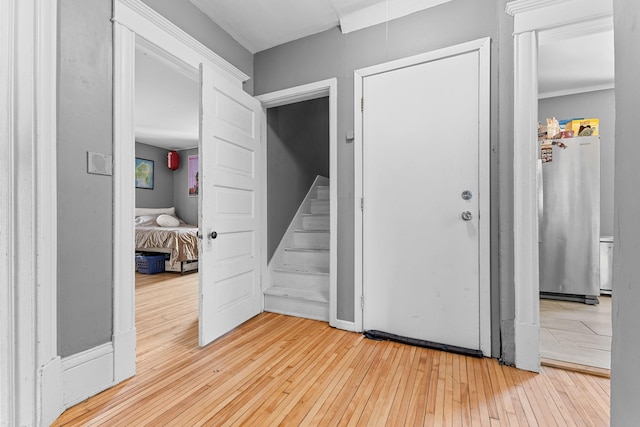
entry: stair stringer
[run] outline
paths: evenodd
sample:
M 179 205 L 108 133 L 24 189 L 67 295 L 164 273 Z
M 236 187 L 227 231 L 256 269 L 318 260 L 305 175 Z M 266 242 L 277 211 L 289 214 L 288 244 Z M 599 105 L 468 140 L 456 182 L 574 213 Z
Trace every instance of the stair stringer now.
M 322 186 L 329 186 L 329 178 L 318 175 L 314 181 L 294 216 L 268 264 L 267 271 L 268 277 L 267 286 L 263 288 L 263 291 L 274 286 L 275 278 L 274 270 L 285 264 L 285 249 L 294 246 L 294 231 L 303 229 L 303 214 L 310 212 L 311 200 L 315 198 L 317 193 L 317 187 Z

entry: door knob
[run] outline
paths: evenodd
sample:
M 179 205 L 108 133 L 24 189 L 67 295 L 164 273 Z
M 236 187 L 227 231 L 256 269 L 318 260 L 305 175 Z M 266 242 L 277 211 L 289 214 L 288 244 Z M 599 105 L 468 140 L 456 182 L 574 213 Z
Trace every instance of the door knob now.
M 217 233 L 216 231 L 212 231 L 209 235 L 209 238 L 212 239 L 216 239 L 217 237 Z
M 461 216 L 464 221 L 470 221 L 473 217 L 472 213 L 469 211 L 466 211 L 462 212 Z

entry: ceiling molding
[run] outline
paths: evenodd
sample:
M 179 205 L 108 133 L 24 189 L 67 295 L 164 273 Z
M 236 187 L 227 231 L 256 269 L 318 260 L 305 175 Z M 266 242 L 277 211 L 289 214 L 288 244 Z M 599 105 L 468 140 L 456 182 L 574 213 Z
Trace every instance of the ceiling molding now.
M 614 89 L 615 87 L 614 81 L 607 84 L 582 87 L 550 92 L 540 93 L 539 92 L 538 99 L 544 99 L 557 97 L 574 95 L 591 92 Z
M 151 57 L 175 71 L 188 78 L 196 82 L 199 82 L 199 71 L 145 39 L 139 36 L 136 40 L 136 50 Z
M 613 0 L 516 0 L 506 4 L 505 12 L 514 17 L 514 34 L 520 34 L 525 32 L 545 30 L 563 26 L 584 23 L 613 15 Z
M 250 77 L 214 52 L 167 19 L 139 0 L 116 0 L 114 3 L 114 14 L 113 21 L 118 23 L 128 28 L 137 34 L 143 28 L 149 28 L 149 25 L 156 27 L 178 41 L 185 45 L 229 75 L 234 79 L 242 83 L 250 79 Z
M 551 6 L 557 5 L 559 3 L 571 1 L 572 0 L 516 0 L 511 2 L 507 3 L 505 10 L 506 13 L 512 16 L 515 16 L 519 14 L 536 10 Z
M 613 32 L 614 28 L 612 16 L 607 16 L 584 22 L 577 23 L 540 31 L 538 38 L 539 46 L 586 36 L 608 32 Z
M 397 2 L 380 1 L 370 6 L 340 15 L 340 28 L 342 33 L 345 34 L 399 18 L 452 1 L 453 0 L 407 0 L 409 1 Z
M 224 18 L 213 19 L 210 14 L 211 14 L 210 8 L 206 2 L 202 0 L 189 0 L 193 5 L 210 19 L 227 33 L 236 41 L 251 53 L 254 54 L 262 50 L 243 35 L 242 31 L 237 31 L 235 27 Z

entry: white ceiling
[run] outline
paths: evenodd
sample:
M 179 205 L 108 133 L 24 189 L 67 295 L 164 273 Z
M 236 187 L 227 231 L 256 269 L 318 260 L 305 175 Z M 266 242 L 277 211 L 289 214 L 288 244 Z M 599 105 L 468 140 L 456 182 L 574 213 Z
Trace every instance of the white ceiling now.
M 607 19 L 589 26 L 584 25 L 547 31 L 540 34 L 538 59 L 539 97 L 544 98 L 580 93 L 603 89 L 610 89 L 614 87 L 614 36 L 612 23 Z
M 168 63 L 147 47 L 138 46 L 136 50 L 136 76 L 135 129 L 136 141 L 169 149 L 183 149 L 197 147 L 198 141 L 199 94 L 197 76 L 191 75 L 182 67 Z M 191 0 L 222 10 L 233 9 L 229 14 L 220 13 L 233 28 L 234 37 L 260 50 L 276 43 L 283 43 L 335 26 L 339 21 L 353 29 L 354 16 L 374 17 L 375 13 L 358 15 L 358 7 L 367 6 L 371 9 L 380 4 L 380 0 L 270 0 L 268 9 L 263 6 L 268 2 L 254 0 Z M 570 27 L 542 32 L 539 39 L 539 93 L 541 98 L 579 93 L 613 87 L 614 79 L 613 26 L 608 20 L 595 25 Z M 254 11 L 241 20 L 239 10 Z M 360 25 L 376 21 L 368 18 L 356 22 Z M 421 7 L 428 3 L 433 5 L 444 0 L 421 2 Z M 416 7 L 415 1 L 407 0 L 411 7 Z
M 160 59 L 150 51 L 137 45 L 135 63 L 135 95 L 134 128 L 136 141 L 168 149 L 183 149 L 197 147 L 199 135 L 199 84 L 182 67 L 171 65 Z
M 254 53 L 294 40 L 340 26 L 341 33 L 347 33 L 394 19 L 447 2 L 452 0 L 268 0 L 191 0 L 192 3 L 248 50 Z

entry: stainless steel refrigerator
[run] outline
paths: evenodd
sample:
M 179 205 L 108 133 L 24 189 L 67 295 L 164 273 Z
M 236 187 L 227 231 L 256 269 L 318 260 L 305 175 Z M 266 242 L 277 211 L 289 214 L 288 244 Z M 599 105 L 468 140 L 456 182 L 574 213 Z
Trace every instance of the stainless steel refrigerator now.
M 539 247 L 540 289 L 541 297 L 583 302 L 589 304 L 598 304 L 599 288 L 600 187 L 600 162 L 599 137 L 591 136 L 554 140 L 541 147 L 539 186 L 539 225 L 540 243 Z

